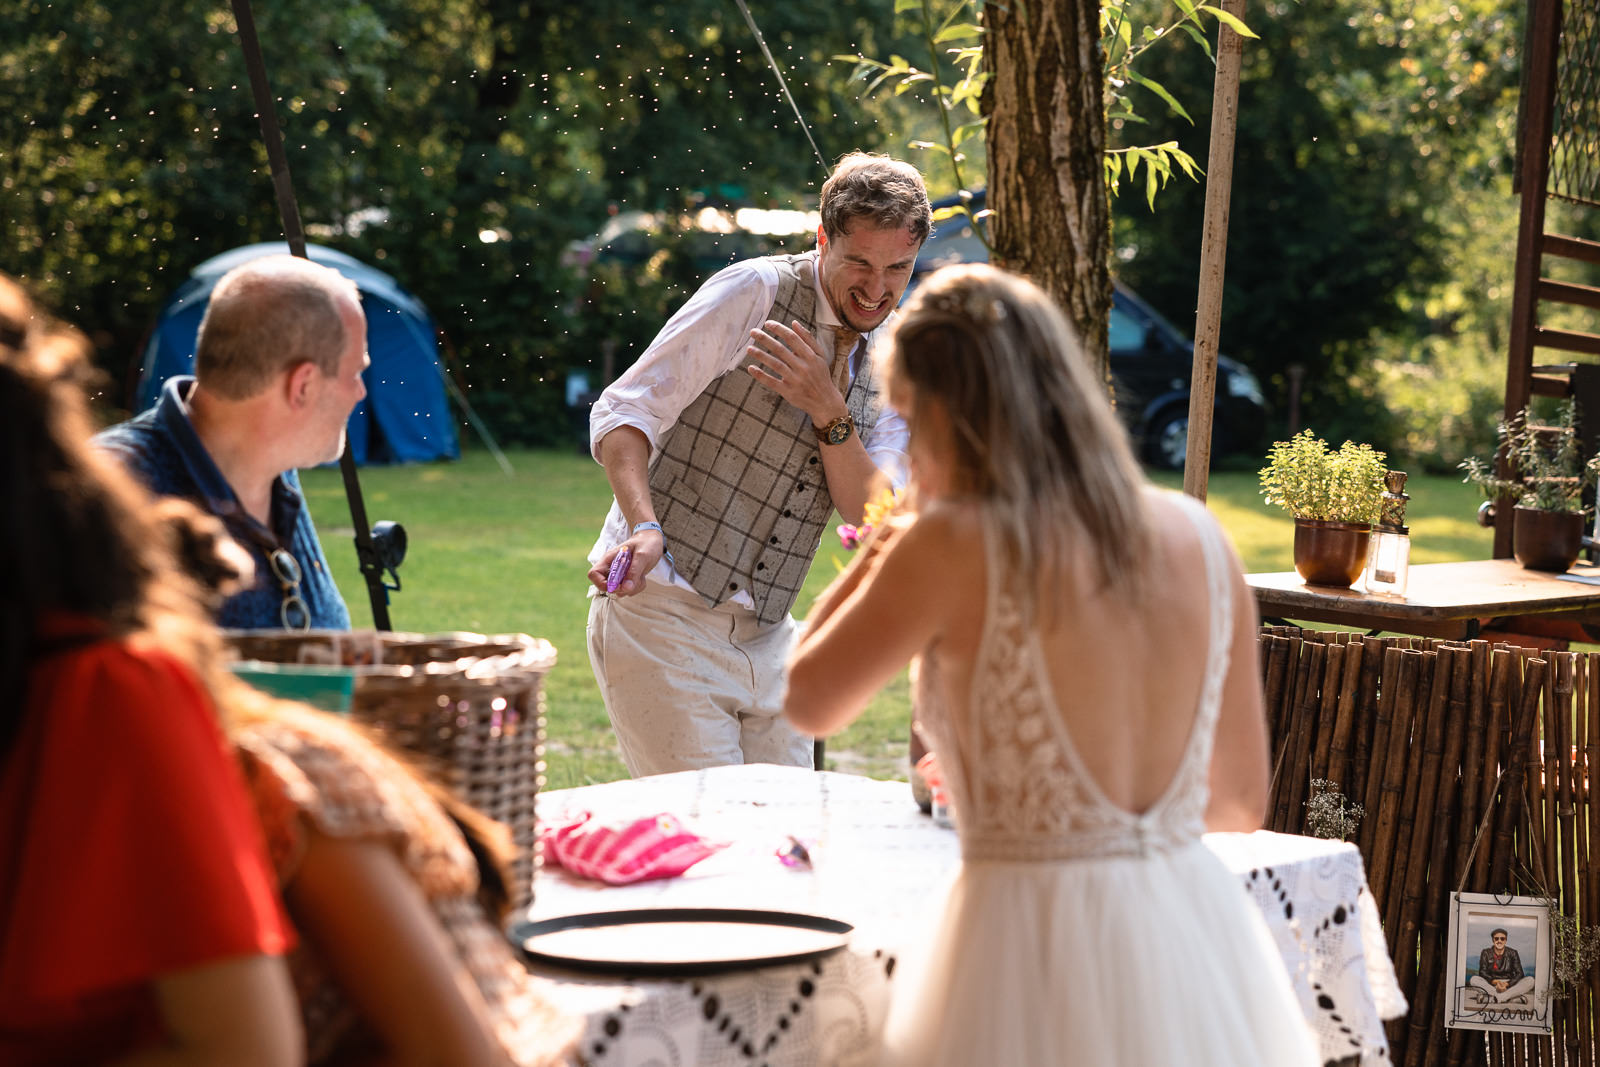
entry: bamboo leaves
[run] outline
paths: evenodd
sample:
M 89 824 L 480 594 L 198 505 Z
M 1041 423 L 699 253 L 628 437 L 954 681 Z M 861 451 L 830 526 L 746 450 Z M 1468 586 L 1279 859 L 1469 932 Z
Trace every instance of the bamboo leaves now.
M 924 139 L 911 142 L 913 148 L 935 152 L 949 159 L 958 188 L 965 188 L 963 144 L 986 131 L 979 104 L 989 73 L 983 69 L 982 0 L 895 0 L 894 13 L 919 19 L 929 51 L 929 67 L 922 68 L 895 54 L 886 62 L 858 54 L 833 57 L 856 65 L 851 77 L 864 81 L 868 95 L 890 83 L 895 97 L 919 88 L 929 88 L 942 114 L 945 136 L 943 142 Z M 1133 68 L 1146 51 L 1177 31 L 1186 34 L 1212 56 L 1207 27 L 1225 24 L 1244 37 L 1257 37 L 1242 21 L 1215 5 L 1184 0 L 1172 0 L 1147 21 L 1134 11 L 1135 0 L 1104 0 L 1099 9 L 1107 118 L 1126 124 L 1144 123 L 1128 91 L 1135 87 L 1152 94 L 1175 114 L 1192 124 L 1192 117 L 1175 95 L 1159 82 Z M 1118 195 L 1123 178 L 1134 182 L 1143 170 L 1143 191 L 1149 204 L 1178 169 L 1192 180 L 1202 173 L 1192 156 L 1178 148 L 1175 140 L 1106 150 L 1105 177 L 1110 195 Z M 979 118 L 959 125 L 951 124 L 950 113 L 961 108 Z M 952 66 L 958 75 L 948 83 L 939 68 Z

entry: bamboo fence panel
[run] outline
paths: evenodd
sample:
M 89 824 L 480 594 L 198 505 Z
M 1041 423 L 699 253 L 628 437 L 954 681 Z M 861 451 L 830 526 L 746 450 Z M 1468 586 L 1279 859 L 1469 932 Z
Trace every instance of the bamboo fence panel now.
M 1517 666 L 1515 657 L 1509 650 L 1502 648 L 1491 652 L 1488 716 L 1484 729 L 1484 749 L 1478 806 L 1478 810 L 1483 813 L 1479 821 L 1492 813 L 1499 779 L 1498 769 L 1501 765 L 1504 731 L 1510 719 L 1509 709 L 1514 676 Z M 1479 846 L 1471 869 L 1467 875 L 1467 885 L 1487 885 L 1492 848 Z
M 1416 704 L 1415 695 L 1422 654 L 1412 650 L 1396 651 L 1400 664 L 1377 812 L 1373 847 L 1367 859 L 1368 876 L 1380 914 L 1387 916 L 1388 878 L 1395 854 L 1398 818 L 1402 801 L 1407 752 Z M 1394 927 L 1391 919 L 1384 928 L 1391 931 Z M 1391 951 L 1395 947 L 1391 937 Z
M 1336 642 L 1329 642 L 1326 649 L 1323 672 L 1317 696 L 1317 708 L 1314 739 L 1308 755 L 1307 780 L 1326 779 L 1336 712 L 1344 670 L 1347 646 Z
M 1433 838 L 1433 823 L 1442 768 L 1449 692 L 1451 687 L 1451 664 L 1441 652 L 1433 661 L 1435 669 L 1429 699 L 1422 746 L 1417 746 L 1413 737 L 1413 752 L 1417 757 L 1416 798 L 1413 804 L 1412 832 L 1402 887 L 1398 936 L 1403 944 L 1415 943 L 1422 919 L 1424 887 L 1429 869 L 1428 858 Z M 1405 966 L 1401 973 L 1402 990 L 1410 1003 L 1417 1004 L 1418 957 L 1416 953 L 1407 953 L 1404 958 Z M 1416 1013 L 1425 1024 L 1427 1017 L 1424 1010 Z
M 1338 647 L 1321 644 L 1311 645 L 1309 668 L 1305 673 L 1306 685 L 1299 695 L 1295 708 L 1297 718 L 1286 760 L 1286 816 L 1297 820 L 1302 817 L 1309 784 L 1313 741 L 1320 709 L 1318 694 L 1320 688 L 1317 684 L 1323 677 L 1330 658 L 1329 652 Z M 1336 654 L 1342 658 L 1342 650 Z
M 1450 897 L 1456 891 L 1546 896 L 1583 927 L 1600 926 L 1600 805 L 1591 780 L 1600 759 L 1600 653 L 1545 652 L 1511 645 L 1263 628 L 1261 666 L 1266 715 L 1272 732 L 1273 772 L 1268 808 L 1270 829 L 1306 833 L 1309 782 L 1325 778 L 1365 812 L 1352 837 L 1360 851 L 1410 1015 L 1388 1025 L 1392 1061 L 1402 1067 L 1599 1067 L 1600 968 L 1591 968 L 1575 989 L 1552 1003 L 1553 1034 L 1545 1036 L 1443 1029 L 1459 961 L 1447 957 Z
M 1555 655 L 1554 688 L 1554 752 L 1548 734 L 1545 748 L 1546 766 L 1554 770 L 1554 781 L 1548 793 L 1555 806 L 1547 823 L 1553 830 L 1559 857 L 1551 856 L 1551 864 L 1560 871 L 1560 880 L 1547 883 L 1559 903 L 1561 914 L 1576 914 L 1577 907 L 1576 841 L 1574 835 L 1575 802 L 1572 787 L 1572 762 L 1569 756 L 1572 744 L 1572 716 L 1574 709 L 1575 654 L 1568 652 Z M 1557 1004 L 1555 1015 L 1555 1041 L 1567 1062 L 1578 1062 L 1580 1058 L 1576 1021 L 1572 1016 L 1572 1000 Z
M 1349 761 L 1352 734 L 1354 730 L 1362 688 L 1363 650 L 1359 644 L 1346 649 L 1343 672 L 1337 691 L 1326 765 L 1322 777 L 1334 783 L 1337 790 L 1349 794 L 1353 792 Z
M 1284 764 L 1292 744 L 1295 710 L 1306 683 L 1306 675 L 1311 666 L 1309 654 L 1301 655 L 1306 649 L 1306 643 L 1298 638 L 1287 638 L 1286 676 L 1274 717 L 1272 736 L 1277 739 L 1273 760 L 1272 783 L 1275 791 L 1286 775 Z
M 1379 824 L 1376 816 L 1381 804 L 1384 774 L 1388 756 L 1389 739 L 1404 652 L 1394 644 L 1384 646 L 1380 687 L 1369 750 L 1371 755 L 1360 799 L 1365 815 L 1359 829 L 1359 846 L 1364 856 L 1373 856 L 1376 831 Z
M 1412 855 L 1412 837 L 1416 822 L 1423 763 L 1427 745 L 1429 718 L 1433 711 L 1434 676 L 1443 673 L 1436 670 L 1438 657 L 1419 651 L 1419 678 L 1416 690 L 1416 711 L 1406 753 L 1404 789 L 1398 814 L 1393 868 L 1388 889 L 1389 899 L 1385 929 L 1406 944 L 1410 944 L 1400 927 L 1405 923 L 1407 874 L 1413 861 L 1420 867 L 1422 860 Z M 1415 954 L 1407 951 L 1396 957 L 1396 969 L 1402 991 L 1409 1003 L 1415 968 Z
M 1441 723 L 1442 745 L 1432 808 L 1437 812 L 1437 825 L 1428 836 L 1430 847 L 1423 890 L 1419 973 L 1406 1058 L 1411 1067 L 1437 1066 L 1447 1047 L 1441 1042 L 1429 1042 L 1428 1035 L 1436 1030 L 1442 1032 L 1444 997 L 1440 984 L 1441 971 L 1447 970 L 1448 902 L 1453 885 L 1445 875 L 1454 870 L 1453 853 L 1454 838 L 1448 830 L 1459 822 L 1460 767 L 1466 731 L 1454 727 L 1467 721 L 1467 710 L 1472 688 L 1472 652 L 1458 645 L 1444 653 L 1449 682 L 1445 714 Z
M 1582 896 L 1581 922 L 1585 926 L 1600 926 L 1600 881 L 1600 849 L 1595 848 L 1594 835 L 1600 832 L 1600 803 L 1595 796 L 1595 768 L 1600 765 L 1600 658 L 1591 653 L 1583 657 L 1587 665 L 1587 703 L 1581 718 L 1582 731 L 1580 744 L 1584 753 L 1584 806 L 1584 825 L 1577 838 L 1586 856 L 1587 875 Z M 1600 1064 L 1600 1052 L 1594 1047 L 1600 1044 L 1600 966 L 1591 967 L 1582 994 L 1588 1001 L 1581 1014 L 1587 1022 L 1587 1040 L 1583 1042 L 1590 1064 Z
M 1353 731 L 1352 749 L 1345 792 L 1359 802 L 1365 795 L 1370 767 L 1373 757 L 1373 739 L 1378 711 L 1380 684 L 1388 641 L 1368 638 L 1362 642 L 1359 690 Z
M 1263 680 L 1263 692 L 1264 710 L 1267 718 L 1270 737 L 1280 737 L 1285 693 L 1289 680 L 1291 640 L 1280 636 L 1265 635 L 1263 639 L 1260 658 Z

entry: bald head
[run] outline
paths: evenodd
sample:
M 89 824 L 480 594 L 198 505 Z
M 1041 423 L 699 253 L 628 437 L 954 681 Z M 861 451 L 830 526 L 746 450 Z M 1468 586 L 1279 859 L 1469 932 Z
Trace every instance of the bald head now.
M 309 360 L 326 376 L 335 376 L 348 341 L 341 308 L 353 306 L 360 315 L 360 296 L 355 284 L 334 270 L 285 254 L 260 257 L 229 271 L 215 286 L 198 332 L 195 367 L 200 386 L 222 398 L 241 401 L 261 393 L 287 369 Z

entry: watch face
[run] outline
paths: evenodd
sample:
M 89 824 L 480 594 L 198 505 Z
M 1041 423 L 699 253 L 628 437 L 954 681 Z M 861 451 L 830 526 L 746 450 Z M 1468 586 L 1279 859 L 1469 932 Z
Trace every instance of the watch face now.
M 852 422 L 846 417 L 834 421 L 827 426 L 826 437 L 827 443 L 835 445 L 843 443 L 849 438 L 853 428 Z

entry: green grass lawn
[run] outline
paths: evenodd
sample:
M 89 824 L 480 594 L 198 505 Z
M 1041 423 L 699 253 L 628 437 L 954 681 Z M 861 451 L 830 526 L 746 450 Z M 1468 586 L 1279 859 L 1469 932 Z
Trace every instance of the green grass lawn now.
M 559 662 L 547 680 L 549 785 L 559 788 L 626 777 L 585 652 L 587 554 L 611 500 L 601 467 L 578 452 L 526 451 L 510 453 L 514 473 L 506 476 L 486 452 L 470 451 L 460 463 L 362 469 L 362 482 L 369 519 L 403 522 L 409 536 L 409 554 L 400 572 L 404 588 L 391 598 L 391 626 L 400 631 L 524 632 L 551 641 L 558 650 Z M 1478 490 L 1449 477 L 1413 477 L 1408 484 L 1414 563 L 1489 557 L 1492 534 L 1474 524 Z M 1286 515 L 1260 501 L 1253 469 L 1213 471 L 1208 502 L 1233 537 L 1250 571 L 1291 569 L 1292 527 Z M 850 728 L 828 742 L 829 767 L 884 777 L 904 777 L 909 703 L 908 685 L 903 672 Z M 372 621 L 351 541 L 353 532 L 338 470 L 303 471 L 303 483 L 333 571 L 358 627 Z M 830 533 L 801 594 L 797 614 L 803 614 L 848 556 Z M 1180 489 L 1181 476 L 1161 474 L 1156 481 Z

